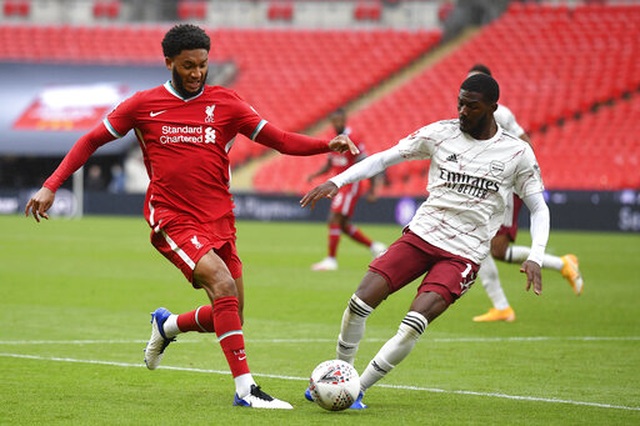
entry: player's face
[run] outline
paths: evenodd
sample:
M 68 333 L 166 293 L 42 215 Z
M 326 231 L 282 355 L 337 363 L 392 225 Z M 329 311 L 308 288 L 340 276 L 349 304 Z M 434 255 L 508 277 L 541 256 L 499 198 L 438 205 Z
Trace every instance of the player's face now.
M 188 98 L 195 96 L 201 91 L 206 82 L 208 71 L 208 52 L 204 49 L 196 49 L 192 50 L 184 50 L 178 55 L 172 58 L 165 58 L 167 67 L 172 73 L 172 85 L 183 97 Z
M 490 119 L 493 112 L 490 105 L 485 102 L 481 93 L 477 92 L 472 92 L 464 90 L 460 90 L 458 101 L 458 112 L 460 124 L 460 128 L 463 132 L 467 133 L 476 138 L 486 129 L 489 124 Z

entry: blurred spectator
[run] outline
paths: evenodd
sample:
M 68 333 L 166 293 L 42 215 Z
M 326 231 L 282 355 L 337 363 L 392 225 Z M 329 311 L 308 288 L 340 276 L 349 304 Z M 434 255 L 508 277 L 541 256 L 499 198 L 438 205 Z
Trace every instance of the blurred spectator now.
M 109 192 L 114 193 L 125 193 L 125 175 L 123 167 L 119 164 L 114 164 L 111 168 L 111 180 L 108 187 Z
M 88 167 L 87 172 L 85 183 L 85 189 L 93 191 L 102 191 L 106 189 L 107 183 L 103 173 L 102 169 L 98 164 L 94 164 Z

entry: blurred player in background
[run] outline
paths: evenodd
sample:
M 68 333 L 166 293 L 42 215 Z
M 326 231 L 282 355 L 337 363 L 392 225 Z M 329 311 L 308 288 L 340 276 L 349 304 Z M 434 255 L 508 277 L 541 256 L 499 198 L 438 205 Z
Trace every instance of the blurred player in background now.
M 259 388 L 250 373 L 242 330 L 244 299 L 242 264 L 236 249 L 236 232 L 232 198 L 229 188 L 230 179 L 228 153 L 237 134 L 242 134 L 256 142 L 290 155 L 315 155 L 333 150 L 358 152 L 356 146 L 343 134 L 329 141 L 283 131 L 266 121 L 232 89 L 206 85 L 210 39 L 202 28 L 187 23 L 172 27 L 165 35 L 162 44 L 166 67 L 171 73 L 171 79 L 164 84 L 135 94 L 122 102 L 96 127 L 79 139 L 44 185 L 27 203 L 24 214 L 31 215 L 39 222 L 41 218 L 48 219 L 47 211 L 53 203 L 57 189 L 102 145 L 122 137 L 132 130 L 136 133 L 150 180 L 145 199 L 144 215 L 151 229 L 151 241 L 154 247 L 178 268 L 196 289 L 204 289 L 211 303 L 178 316 L 161 307 L 152 313 L 150 339 L 145 349 L 145 363 L 151 371 L 159 366 L 165 350 L 178 334 L 191 331 L 214 333 L 224 353 L 234 379 L 236 392 L 233 404 L 246 407 L 276 409 L 292 409 L 290 404 L 272 397 Z
M 361 374 L 361 393 L 352 408 L 367 408 L 361 401 L 365 391 L 385 376 L 409 354 L 427 327 L 472 286 L 483 259 L 489 255 L 491 240 L 500 226 L 508 201 L 515 191 L 530 210 L 532 243 L 528 258 L 521 264 L 521 272 L 526 273 L 526 289 L 540 294 L 542 290 L 541 266 L 549 234 L 549 211 L 543 196 L 544 189 L 539 168 L 531 146 L 496 125 L 494 115 L 499 97 L 499 85 L 490 75 L 478 74 L 469 77 L 462 83 L 458 97 L 458 119 L 439 121 L 423 127 L 400 141 L 390 149 L 374 154 L 313 189 L 301 199 L 301 206 L 314 205 L 320 199 L 335 196 L 340 187 L 377 174 L 391 166 L 405 161 L 430 159 L 427 190 L 429 194 L 399 238 L 382 255 L 371 262 L 368 270 L 344 311 L 336 349 L 336 357 L 353 364 L 360 341 L 363 337 L 367 318 L 387 297 L 422 276 L 416 295 L 395 336 L 386 342 Z
M 328 256 L 321 261 L 312 265 L 311 269 L 315 271 L 338 270 L 338 263 L 336 257 L 342 233 L 348 236 L 354 241 L 369 248 L 371 253 L 374 258 L 380 255 L 386 248 L 384 244 L 373 241 L 357 227 L 351 221 L 357 203 L 363 191 L 363 186 L 357 182 L 342 187 L 336 196 L 332 199 L 328 221 Z M 309 175 L 307 179 L 309 182 L 317 177 L 330 172 L 334 175 L 341 173 L 352 165 L 366 157 L 364 142 L 353 132 L 352 128 L 347 126 L 347 115 L 345 110 L 341 108 L 335 111 L 330 117 L 331 123 L 337 135 L 347 135 L 357 146 L 360 152 L 357 156 L 349 152 L 341 153 L 333 152 L 328 154 L 328 159 L 323 168 Z M 375 191 L 377 184 L 378 176 L 374 176 L 371 180 L 366 199 L 371 202 L 375 201 Z
M 510 263 L 520 264 L 529 256 L 530 248 L 523 246 L 512 245 L 517 236 L 519 212 L 522 206 L 522 200 L 514 194 L 509 205 L 504 218 L 504 222 L 491 242 L 491 256 L 487 256 L 482 263 L 478 275 L 486 292 L 493 304 L 492 308 L 486 313 L 473 318 L 474 322 L 512 321 L 516 319 L 515 312 L 509 303 L 500 282 L 498 269 L 494 259 Z M 577 257 L 571 253 L 561 257 L 545 254 L 542 264 L 542 268 L 558 270 L 568 282 L 576 295 L 581 295 L 583 288 L 583 281 L 580 271 Z M 494 115 L 496 122 L 503 128 L 531 145 L 530 137 L 519 124 L 511 110 L 499 103 Z M 475 64 L 469 71 L 467 77 L 479 73 L 491 76 L 490 68 L 482 64 Z

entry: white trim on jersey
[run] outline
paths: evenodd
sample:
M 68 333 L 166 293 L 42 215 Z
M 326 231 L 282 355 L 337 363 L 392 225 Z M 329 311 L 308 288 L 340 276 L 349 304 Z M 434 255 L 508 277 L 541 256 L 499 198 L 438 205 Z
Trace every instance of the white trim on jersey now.
M 104 118 L 103 121 L 103 123 L 106 128 L 111 135 L 118 139 L 122 138 L 123 136 L 115 130 L 115 129 L 108 120 L 108 118 Z
M 250 137 L 251 140 L 255 141 L 255 139 L 259 133 L 268 122 L 264 119 L 261 119 L 261 120 L 256 127 L 252 133 Z

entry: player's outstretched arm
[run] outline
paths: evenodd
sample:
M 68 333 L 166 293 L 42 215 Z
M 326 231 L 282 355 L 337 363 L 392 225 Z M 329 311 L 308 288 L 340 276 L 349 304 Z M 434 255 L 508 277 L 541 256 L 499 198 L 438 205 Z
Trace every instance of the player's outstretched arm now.
M 47 211 L 52 205 L 55 197 L 55 193 L 65 180 L 86 163 L 87 159 L 101 146 L 115 139 L 103 123 L 99 123 L 85 135 L 81 136 L 64 158 L 52 175 L 45 181 L 44 185 L 28 202 L 25 208 L 25 216 L 32 214 L 36 221 L 40 223 L 40 218 L 49 219 Z
M 55 193 L 46 187 L 43 187 L 33 195 L 27 203 L 25 210 L 25 215 L 27 217 L 31 214 L 37 222 L 40 222 L 40 218 L 49 219 L 47 212 L 54 202 Z
M 338 136 L 328 142 L 326 140 L 288 131 L 285 131 L 267 122 L 254 139 L 256 142 L 274 149 L 281 153 L 289 155 L 304 156 L 314 155 L 328 152 L 331 150 L 339 152 L 343 152 L 350 151 L 355 154 L 359 153 L 358 149 L 352 141 L 347 137 L 343 135 Z M 250 137 L 245 131 L 244 136 Z
M 530 230 L 532 239 L 531 250 L 527 260 L 522 265 L 520 271 L 527 275 L 527 291 L 533 286 L 534 294 L 540 295 L 542 290 L 541 267 L 549 235 L 550 225 L 550 217 L 549 210 L 542 193 L 535 193 L 522 198 L 530 213 Z
M 332 198 L 338 192 L 338 188 L 332 181 L 328 181 L 316 187 L 306 193 L 300 201 L 301 207 L 303 208 L 310 204 L 312 209 L 314 208 L 317 201 L 323 198 Z

